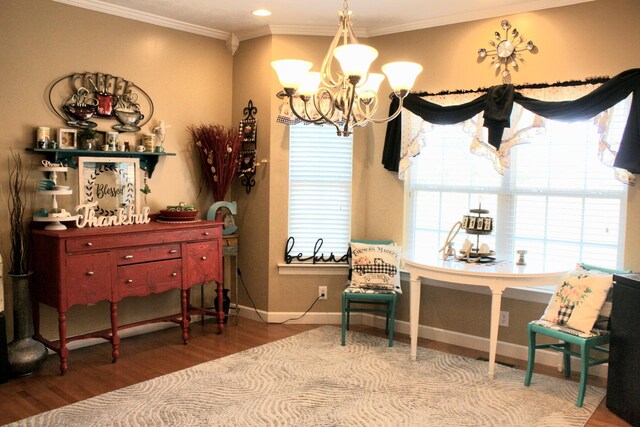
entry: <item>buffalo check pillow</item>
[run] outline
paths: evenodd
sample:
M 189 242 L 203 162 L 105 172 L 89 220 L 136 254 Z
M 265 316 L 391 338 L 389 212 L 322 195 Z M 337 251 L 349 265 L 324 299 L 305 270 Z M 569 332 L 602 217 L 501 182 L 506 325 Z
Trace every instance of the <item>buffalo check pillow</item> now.
M 400 272 L 399 267 L 402 248 L 396 245 L 374 244 L 370 244 L 350 242 L 351 256 L 351 287 L 355 287 L 367 289 L 394 291 L 402 294 L 400 282 Z
M 612 275 L 601 271 L 576 268 L 565 276 L 558 284 L 544 314 L 541 319 L 572 328 L 582 332 L 588 333 L 592 330 L 612 284 Z

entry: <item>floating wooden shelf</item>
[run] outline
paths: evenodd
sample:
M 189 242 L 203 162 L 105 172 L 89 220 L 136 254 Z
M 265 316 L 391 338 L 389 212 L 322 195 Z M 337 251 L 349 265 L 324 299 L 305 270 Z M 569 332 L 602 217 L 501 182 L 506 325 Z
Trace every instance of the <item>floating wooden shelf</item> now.
M 61 163 L 77 170 L 77 157 L 109 157 L 138 158 L 140 161 L 140 168 L 146 171 L 151 178 L 159 158 L 165 156 L 175 156 L 175 153 L 161 152 L 131 152 L 109 151 L 95 151 L 71 149 L 43 149 L 30 147 L 25 150 L 45 155 L 48 160 L 53 163 Z

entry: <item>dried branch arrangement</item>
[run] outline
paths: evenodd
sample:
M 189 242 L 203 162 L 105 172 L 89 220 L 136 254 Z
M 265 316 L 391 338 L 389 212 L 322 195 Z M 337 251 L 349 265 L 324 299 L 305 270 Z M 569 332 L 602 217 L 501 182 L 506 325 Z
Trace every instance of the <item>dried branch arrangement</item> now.
M 29 273 L 29 254 L 28 245 L 29 243 L 28 234 L 24 224 L 24 217 L 26 209 L 26 204 L 23 198 L 27 180 L 27 174 L 25 173 L 20 154 L 16 153 L 11 149 L 11 156 L 9 159 L 9 198 L 8 202 L 11 250 L 10 259 L 11 263 L 9 273 L 15 275 L 23 275 Z
M 211 187 L 214 201 L 222 201 L 229 190 L 236 173 L 241 142 L 237 129 L 228 128 L 221 125 L 211 125 L 189 126 L 188 130 L 192 137 L 192 141 L 197 149 L 200 157 L 203 174 Z

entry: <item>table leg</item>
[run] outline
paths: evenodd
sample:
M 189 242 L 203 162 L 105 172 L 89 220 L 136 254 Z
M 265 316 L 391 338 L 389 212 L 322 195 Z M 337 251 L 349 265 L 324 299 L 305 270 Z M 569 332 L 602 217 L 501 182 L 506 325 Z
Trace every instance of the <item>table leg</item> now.
M 218 283 L 216 281 L 217 285 L 217 301 L 216 314 L 218 326 L 218 333 L 221 334 L 224 328 L 224 318 L 225 314 L 223 308 L 223 293 L 224 285 L 222 282 Z
M 234 259 L 234 263 L 235 283 L 234 281 L 235 287 L 235 292 L 234 296 L 235 300 L 235 323 L 237 327 L 239 320 L 239 311 L 240 311 L 238 303 L 239 299 L 238 290 L 238 272 L 237 253 Z
M 420 294 L 421 290 L 420 279 L 412 276 L 410 280 L 410 332 L 411 348 L 410 352 L 411 360 L 416 360 L 417 354 L 418 329 L 419 325 Z
M 68 350 L 66 346 L 66 313 L 60 311 L 58 312 L 59 332 L 59 345 L 60 367 L 60 371 L 63 376 L 68 367 Z
M 118 333 L 118 323 L 117 319 L 118 311 L 117 302 L 111 302 L 111 328 L 112 340 L 111 338 L 112 344 L 112 363 L 116 363 L 119 356 L 119 351 L 120 339 Z
M 495 361 L 496 357 L 500 314 L 501 304 L 502 289 L 492 289 L 491 317 L 490 332 L 489 366 L 488 373 L 489 378 L 493 378 L 495 371 Z
M 189 323 L 188 306 L 188 302 L 190 299 L 190 289 L 181 289 L 181 298 L 182 330 L 182 336 L 184 344 L 188 344 L 189 334 Z

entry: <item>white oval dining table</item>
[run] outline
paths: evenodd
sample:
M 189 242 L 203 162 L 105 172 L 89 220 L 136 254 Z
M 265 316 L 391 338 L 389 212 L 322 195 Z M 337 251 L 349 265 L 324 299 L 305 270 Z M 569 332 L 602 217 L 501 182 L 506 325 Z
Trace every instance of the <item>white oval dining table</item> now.
M 509 287 L 529 287 L 555 285 L 569 270 L 546 270 L 540 266 L 532 265 L 517 265 L 513 262 L 507 261 L 497 261 L 493 263 L 469 263 L 453 259 L 443 260 L 439 256 L 427 261 L 418 261 L 403 257 L 403 269 L 410 274 L 410 321 L 411 359 L 416 361 L 419 319 L 420 298 L 422 279 L 426 282 L 437 281 L 475 286 L 489 287 L 492 295 L 491 306 L 488 374 L 489 378 L 494 378 L 502 292 Z

